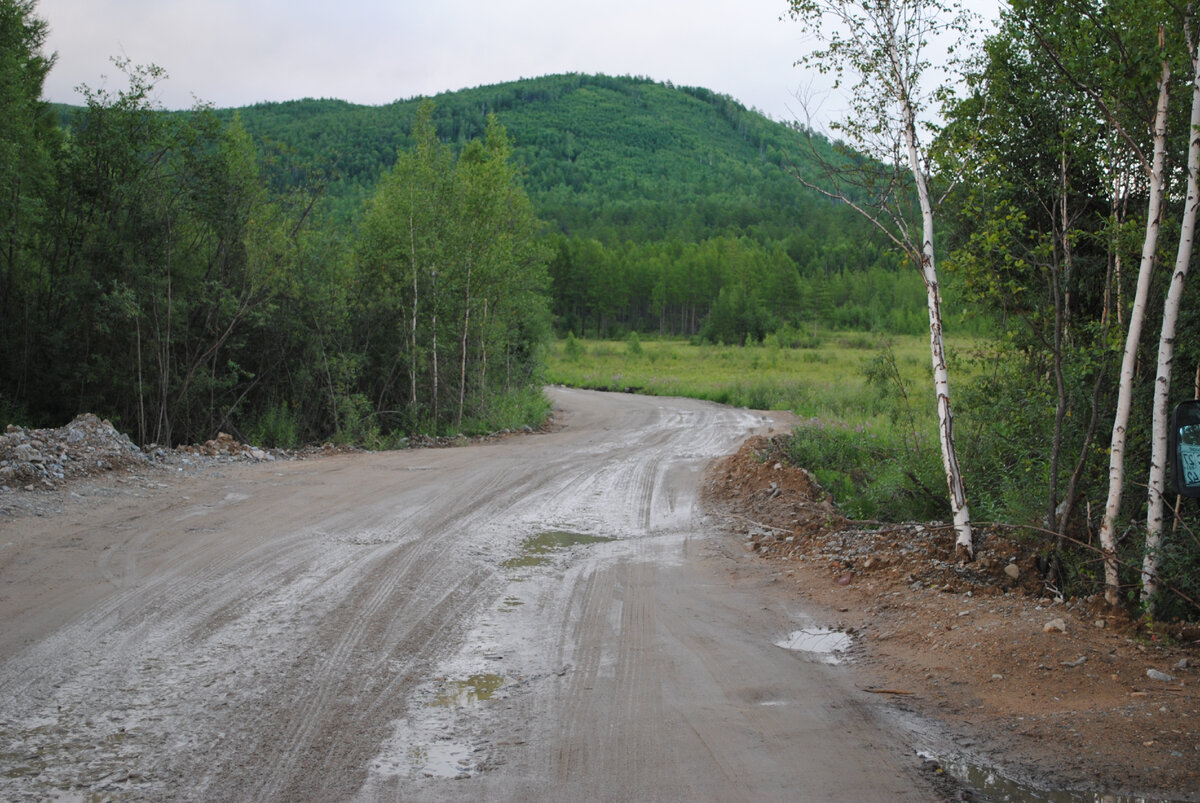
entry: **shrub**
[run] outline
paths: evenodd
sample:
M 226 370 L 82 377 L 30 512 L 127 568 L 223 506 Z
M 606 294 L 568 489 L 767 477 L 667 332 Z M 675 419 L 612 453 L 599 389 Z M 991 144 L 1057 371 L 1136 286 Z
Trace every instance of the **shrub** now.
M 285 403 L 280 403 L 268 407 L 246 430 L 246 436 L 253 444 L 276 448 L 291 449 L 301 444 L 300 432 L 301 428 L 298 415 L 293 407 Z
M 852 518 L 891 521 L 928 520 L 946 517 L 949 503 L 940 491 L 941 474 L 940 455 L 934 450 L 912 451 L 901 437 L 873 434 L 867 426 L 851 428 L 841 423 L 813 419 L 795 430 L 788 444 L 788 457 L 793 464 L 809 469 L 846 514 Z
M 575 336 L 573 332 L 568 332 L 564 347 L 564 353 L 566 358 L 571 361 L 577 361 L 583 357 L 586 353 L 586 349 Z
M 644 352 L 637 331 L 630 331 L 626 338 L 626 347 L 628 355 L 633 356 L 640 356 Z

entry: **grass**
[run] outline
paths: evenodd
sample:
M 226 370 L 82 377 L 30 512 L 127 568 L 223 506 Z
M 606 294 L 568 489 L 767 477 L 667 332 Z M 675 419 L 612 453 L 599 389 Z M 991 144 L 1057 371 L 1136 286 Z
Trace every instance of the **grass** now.
M 946 512 L 932 383 L 928 341 L 925 337 L 843 333 L 829 336 L 813 348 L 783 348 L 769 338 L 769 344 L 744 347 L 697 345 L 681 340 L 580 341 L 572 338 L 556 343 L 548 355 L 548 381 L 578 387 L 697 398 L 756 409 L 789 410 L 803 419 L 785 447 L 790 461 L 810 469 L 851 518 L 899 521 L 941 518 Z M 981 349 L 982 341 L 960 340 L 947 346 L 952 357 Z M 955 368 L 952 378 L 970 382 L 973 369 Z
M 893 404 L 867 383 L 866 368 L 882 351 L 885 342 L 879 334 L 843 333 L 827 336 L 818 348 L 791 349 L 768 345 L 742 347 L 692 344 L 684 340 L 640 340 L 636 346 L 625 342 L 579 340 L 570 348 L 566 340 L 556 342 L 548 355 L 547 381 L 573 387 L 636 392 L 649 395 L 690 397 L 757 409 L 788 410 L 802 417 L 838 421 L 853 426 L 889 426 Z M 920 420 L 934 424 L 928 343 L 925 337 L 893 336 L 888 338 L 901 375 L 908 385 Z M 959 344 L 959 351 L 974 346 L 974 341 Z

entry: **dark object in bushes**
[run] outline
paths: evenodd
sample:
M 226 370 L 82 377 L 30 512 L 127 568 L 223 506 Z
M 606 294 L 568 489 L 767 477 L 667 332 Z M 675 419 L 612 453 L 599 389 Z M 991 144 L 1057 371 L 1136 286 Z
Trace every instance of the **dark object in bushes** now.
M 1200 400 L 1182 402 L 1174 409 L 1170 434 L 1170 452 L 1172 456 L 1174 482 L 1177 492 L 1182 496 L 1200 498 Z

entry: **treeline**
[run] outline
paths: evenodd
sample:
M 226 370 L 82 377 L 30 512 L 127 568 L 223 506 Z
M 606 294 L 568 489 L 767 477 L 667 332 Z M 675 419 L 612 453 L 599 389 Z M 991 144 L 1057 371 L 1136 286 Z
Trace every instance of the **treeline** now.
M 789 324 L 805 329 L 848 328 L 911 333 L 926 330 L 921 280 L 878 244 L 869 227 L 846 209 L 804 189 L 792 173 L 814 177 L 824 163 L 843 159 L 837 147 L 794 126 L 773 122 L 728 97 L 700 88 L 676 87 L 642 78 L 568 74 L 475 88 L 437 96 L 431 122 L 440 140 L 454 148 L 485 133 L 487 116 L 494 113 L 512 135 L 513 159 L 552 248 L 552 309 L 557 332 L 617 337 L 630 330 L 699 336 L 724 291 L 723 309 L 745 307 L 741 314 L 712 321 L 713 340 L 744 342 L 746 335 Z M 305 184 L 314 170 L 337 177 L 328 189 L 333 216 L 353 226 L 380 175 L 391 167 L 398 148 L 407 148 L 419 101 L 402 101 L 382 107 L 361 107 L 330 99 L 255 105 L 236 114 L 272 160 L 268 175 L 278 191 Z M 982 331 L 987 322 L 971 318 L 972 331 Z M 731 329 L 730 321 L 753 318 Z
M 142 443 L 195 442 L 223 431 L 283 446 L 335 436 L 366 444 L 417 432 L 468 432 L 537 422 L 546 410 L 537 379 L 538 349 L 548 331 L 546 254 L 535 241 L 536 221 L 516 178 L 508 136 L 495 120 L 455 154 L 433 138 L 428 109 L 416 116 L 410 143 L 381 184 L 361 204 L 362 229 L 350 229 L 328 209 L 329 170 L 296 161 L 286 148 L 258 147 L 238 120 L 225 121 L 209 108 L 166 114 L 151 101 L 162 70 L 121 63 L 129 87 L 116 93 L 84 88 L 86 106 L 70 113 L 67 126 L 39 97 L 49 61 L 42 53 L 46 30 L 29 0 L 0 0 L 0 170 L 0 413 L 2 419 L 57 426 L 82 411 L 101 413 Z
M 808 263 L 801 271 L 788 247 L 801 245 L 803 236 L 767 246 L 747 237 L 717 237 L 694 243 L 675 241 L 606 245 L 598 240 L 557 235 L 548 238 L 554 249 L 550 265 L 553 281 L 553 302 L 559 330 L 592 337 L 615 338 L 632 331 L 670 336 L 696 337 L 715 343 L 741 345 L 785 328 L 809 335 L 792 345 L 813 343 L 829 329 L 917 334 L 928 330 L 920 278 L 896 268 L 895 256 L 870 240 L 822 254 L 829 262 Z

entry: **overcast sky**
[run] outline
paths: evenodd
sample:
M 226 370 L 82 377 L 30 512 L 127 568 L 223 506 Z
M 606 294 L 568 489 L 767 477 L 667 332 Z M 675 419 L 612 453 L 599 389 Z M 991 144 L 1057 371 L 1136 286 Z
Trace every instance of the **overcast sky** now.
M 640 75 L 681 85 L 702 86 L 730 96 L 779 120 L 793 120 L 801 113 L 794 96 L 814 81 L 794 64 L 807 46 L 795 22 L 779 20 L 787 8 L 787 0 L 608 0 L 599 4 L 564 0 L 230 0 L 39 0 L 36 13 L 51 26 L 47 49 L 58 53 L 58 61 L 45 82 L 45 96 L 50 101 L 80 103 L 79 84 L 118 90 L 126 84 L 109 59 L 116 56 L 164 68 L 171 77 L 159 87 L 157 99 L 168 108 L 188 108 L 197 98 L 223 108 L 309 97 L 333 98 L 374 105 L 445 91 L 563 72 Z M 976 4 L 993 9 L 997 0 L 977 0 Z

